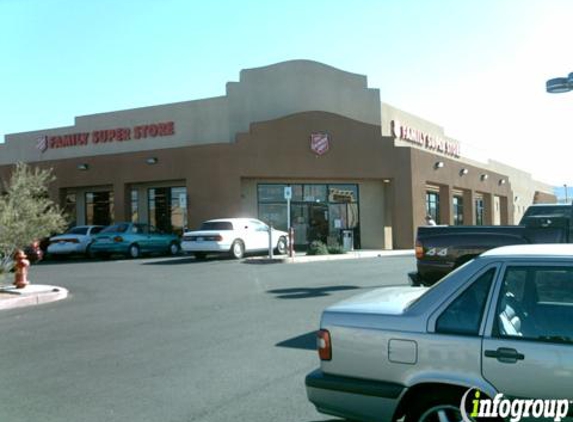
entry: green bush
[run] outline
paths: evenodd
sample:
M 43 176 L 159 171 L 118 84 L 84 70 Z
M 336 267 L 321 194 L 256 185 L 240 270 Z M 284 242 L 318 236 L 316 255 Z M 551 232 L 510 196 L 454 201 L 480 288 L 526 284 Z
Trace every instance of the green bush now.
M 319 241 L 313 241 L 309 246 L 307 251 L 307 255 L 325 255 L 329 254 L 329 251 L 327 247 L 323 242 Z
M 340 245 L 336 245 L 328 247 L 328 252 L 331 254 L 345 254 L 346 252 L 342 246 Z

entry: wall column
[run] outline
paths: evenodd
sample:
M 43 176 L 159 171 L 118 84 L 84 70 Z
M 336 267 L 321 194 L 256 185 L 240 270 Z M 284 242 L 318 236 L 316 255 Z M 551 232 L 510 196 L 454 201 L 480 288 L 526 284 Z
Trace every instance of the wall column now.
M 476 225 L 475 216 L 475 192 L 472 190 L 463 190 L 463 219 L 464 225 Z
M 449 225 L 453 224 L 452 217 L 452 211 L 453 193 L 451 188 L 446 185 L 441 185 L 439 193 L 439 206 L 440 210 L 439 223 Z
M 503 225 L 509 225 L 510 223 L 510 204 L 507 196 L 500 196 L 500 224 Z
M 117 222 L 130 221 L 131 217 L 127 215 L 127 211 L 129 207 L 126 206 L 130 201 L 127 196 L 128 192 L 123 182 L 117 182 L 113 184 L 114 200 L 114 222 L 117 223 Z

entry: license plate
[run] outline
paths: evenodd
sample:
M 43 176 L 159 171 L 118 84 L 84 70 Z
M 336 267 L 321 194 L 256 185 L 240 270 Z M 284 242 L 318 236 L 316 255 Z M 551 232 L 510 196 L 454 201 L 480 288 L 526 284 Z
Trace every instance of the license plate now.
M 201 242 L 205 239 L 203 237 L 197 237 L 197 242 Z

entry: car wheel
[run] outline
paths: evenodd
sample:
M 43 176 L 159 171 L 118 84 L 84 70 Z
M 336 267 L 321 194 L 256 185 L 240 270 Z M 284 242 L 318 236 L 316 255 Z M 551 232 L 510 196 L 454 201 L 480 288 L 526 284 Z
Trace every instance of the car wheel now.
M 452 392 L 444 392 L 425 395 L 418 398 L 412 403 L 404 418 L 404 422 L 438 422 L 459 421 L 464 420 L 460 407 L 461 401 L 461 396 Z M 466 415 L 469 420 L 473 420 Z
M 287 242 L 285 237 L 280 237 L 277 244 L 276 249 L 277 254 L 278 254 L 282 255 L 287 253 Z
M 243 257 L 244 253 L 244 245 L 242 241 L 240 240 L 235 240 L 232 245 L 231 247 L 231 251 L 230 251 L 233 258 L 237 259 L 241 259 Z
M 168 253 L 170 254 L 168 255 L 174 256 L 178 254 L 180 250 L 180 246 L 175 242 L 174 242 L 170 244 Z
M 139 257 L 140 255 L 140 249 L 138 245 L 136 244 L 131 244 L 128 251 L 129 258 L 135 259 Z

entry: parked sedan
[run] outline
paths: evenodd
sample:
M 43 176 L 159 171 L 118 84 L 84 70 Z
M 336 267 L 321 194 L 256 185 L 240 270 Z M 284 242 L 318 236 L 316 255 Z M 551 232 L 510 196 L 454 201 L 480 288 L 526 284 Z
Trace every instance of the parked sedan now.
M 430 288 L 404 286 L 378 289 L 331 306 L 324 311 L 318 336 L 320 368 L 306 376 L 307 396 L 320 412 L 360 421 L 394 421 L 403 417 L 408 422 L 476 420 L 467 417 L 478 416 L 489 405 L 499 409 L 498 415 L 509 420 L 520 420 L 508 411 L 528 409 L 508 402 L 512 398 L 526 398 L 520 405 L 545 404 L 544 400 L 557 399 L 560 418 L 568 411 L 573 385 L 573 245 L 520 245 L 493 249 L 459 268 Z
M 208 254 L 228 254 L 237 259 L 242 258 L 245 253 L 269 251 L 269 227 L 263 222 L 257 219 L 241 218 L 229 218 L 227 219 L 215 219 L 204 222 L 198 230 L 185 232 L 181 246 L 184 251 L 193 253 L 197 259 L 203 259 Z M 288 246 L 288 232 L 272 229 L 271 244 L 278 254 L 286 254 Z
M 77 226 L 70 229 L 65 233 L 60 235 L 51 237 L 48 244 L 47 253 L 50 256 L 67 256 L 76 254 L 89 255 L 89 249 L 93 240 L 93 236 L 99 233 L 105 226 L 93 225 L 88 225 L 84 226 Z
M 146 224 L 132 223 L 126 222 L 112 225 L 107 227 L 94 237 L 94 240 L 90 248 L 90 255 L 100 257 L 107 257 L 117 254 L 124 255 L 131 258 L 136 258 L 143 254 L 158 253 L 162 254 L 177 255 L 180 250 L 180 242 L 178 236 L 173 234 L 167 234 L 159 232 L 152 227 Z

